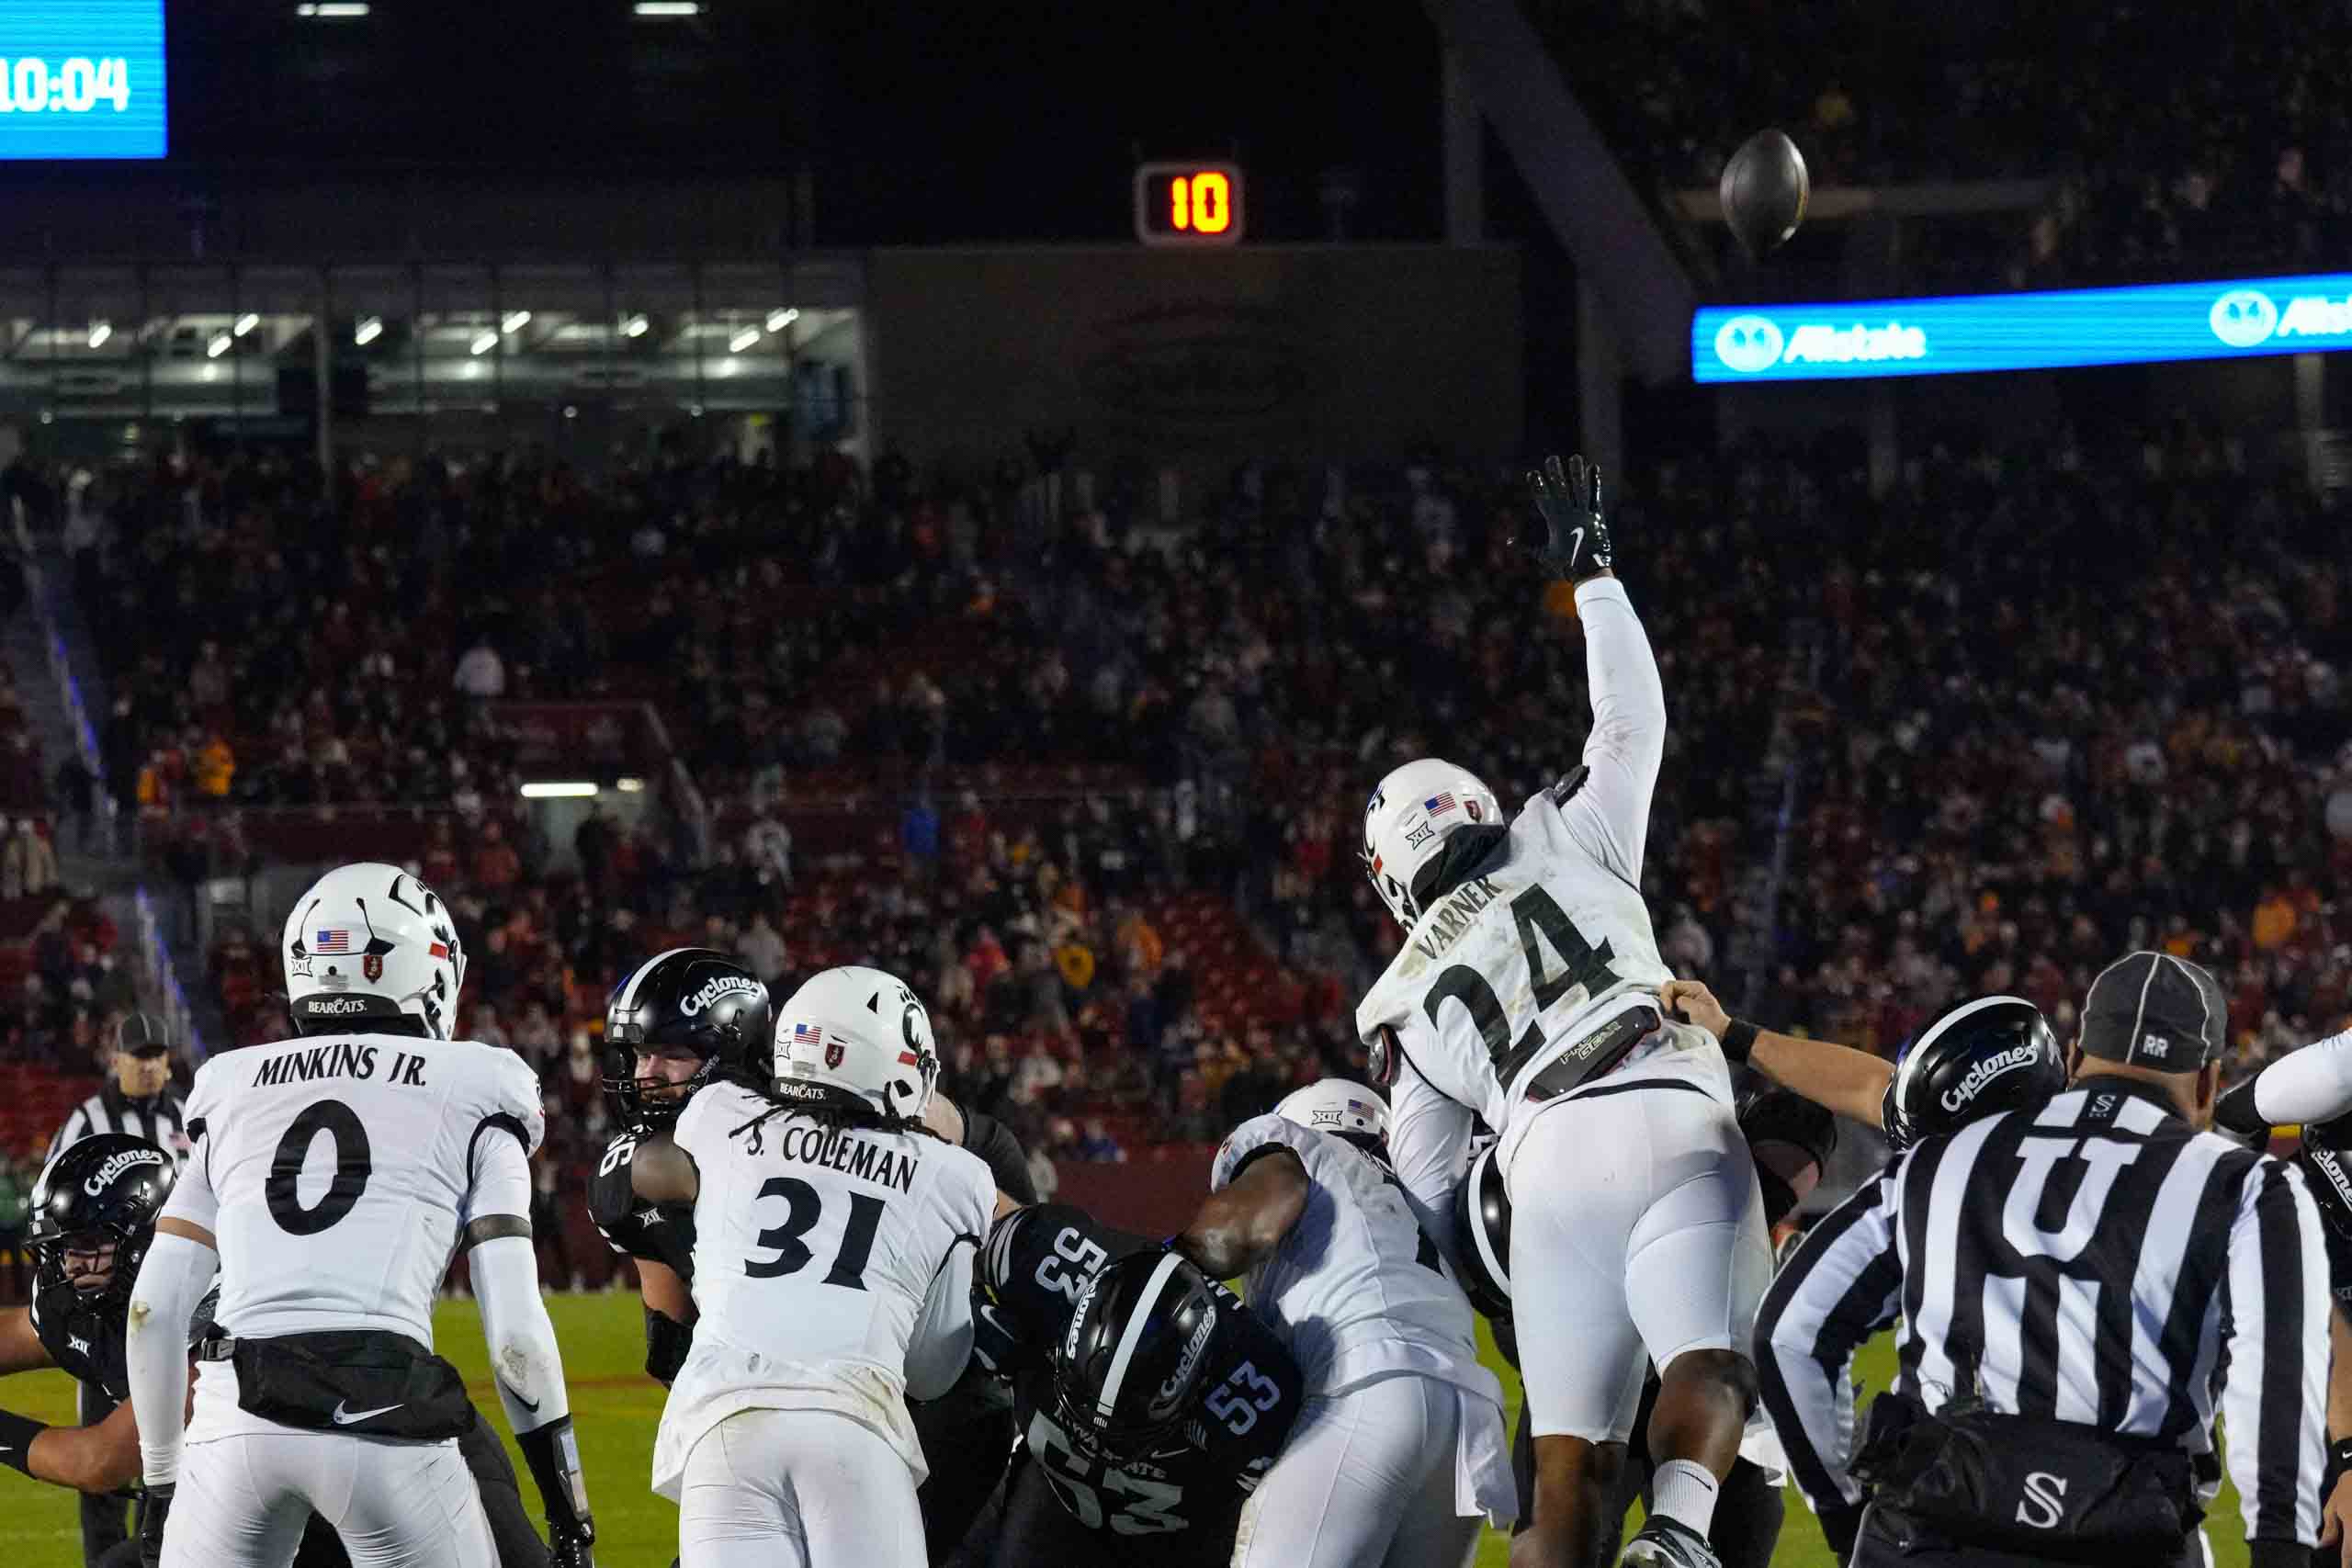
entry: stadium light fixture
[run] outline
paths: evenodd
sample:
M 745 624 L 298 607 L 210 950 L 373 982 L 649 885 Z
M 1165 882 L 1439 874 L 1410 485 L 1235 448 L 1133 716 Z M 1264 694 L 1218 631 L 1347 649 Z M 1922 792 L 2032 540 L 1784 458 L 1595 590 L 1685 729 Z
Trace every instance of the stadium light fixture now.
M 226 354 L 232 346 L 232 336 L 226 333 L 220 333 L 212 335 L 207 345 L 207 354 L 209 358 L 216 359 Z
M 765 320 L 765 330 L 772 333 L 779 332 L 797 320 L 800 313 L 797 308 L 785 308 L 770 311 Z
M 383 323 L 380 316 L 369 316 L 360 320 L 356 325 L 354 337 L 355 344 L 363 346 L 374 341 L 382 334 Z
M 635 338 L 644 335 L 650 326 L 647 317 L 640 312 L 626 318 L 622 325 L 623 333 L 628 337 Z
M 729 352 L 740 354 L 754 346 L 762 335 L 757 328 L 747 327 L 738 332 L 730 337 L 729 344 Z
M 601 792 L 597 784 L 587 781 L 560 781 L 556 782 L 530 782 L 521 784 L 520 793 L 523 797 L 528 799 L 594 797 Z
M 469 352 L 477 356 L 486 354 L 496 345 L 499 340 L 499 333 L 485 329 L 478 333 L 471 341 Z
M 501 331 L 510 334 L 518 331 L 532 320 L 532 312 L 527 310 L 515 310 L 505 312 L 501 321 Z
M 363 19 L 370 14 L 370 5 L 365 0 L 316 0 L 315 4 L 307 0 L 295 7 L 298 17 L 313 19 Z
M 701 14 L 703 7 L 698 0 L 634 0 L 633 14 L 639 18 L 665 18 L 692 17 Z
M 616 788 L 622 794 L 636 794 L 642 793 L 646 787 L 644 779 L 635 777 L 620 777 L 616 782 Z
M 234 336 L 241 337 L 248 334 L 258 325 L 261 319 L 257 313 L 248 311 L 238 317 L 233 325 Z
M 92 321 L 88 329 L 87 341 L 89 348 L 96 349 L 102 347 L 113 333 L 110 323 L 103 320 Z

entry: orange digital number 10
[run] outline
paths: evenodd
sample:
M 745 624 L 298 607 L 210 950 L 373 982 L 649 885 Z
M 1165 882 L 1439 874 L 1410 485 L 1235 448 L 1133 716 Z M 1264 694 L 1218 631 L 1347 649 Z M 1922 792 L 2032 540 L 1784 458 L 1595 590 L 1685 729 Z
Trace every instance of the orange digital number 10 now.
M 1231 226 L 1230 182 L 1226 174 L 1205 170 L 1188 177 L 1177 176 L 1170 185 L 1170 225 L 1177 231 L 1209 234 L 1224 233 Z

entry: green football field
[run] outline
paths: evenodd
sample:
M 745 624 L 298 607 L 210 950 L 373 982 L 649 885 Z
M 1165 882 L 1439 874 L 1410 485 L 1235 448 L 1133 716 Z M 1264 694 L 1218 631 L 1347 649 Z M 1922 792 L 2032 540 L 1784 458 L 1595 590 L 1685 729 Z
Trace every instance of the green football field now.
M 641 1374 L 641 1316 L 633 1295 L 593 1293 L 554 1296 L 548 1301 L 563 1351 L 600 1537 L 599 1568 L 665 1568 L 676 1549 L 674 1507 L 648 1491 L 651 1447 L 663 1392 Z M 0 1470 L 0 1568 L 81 1568 L 74 1504 L 69 1494 Z M 439 1348 L 465 1371 L 477 1403 L 495 1424 L 498 1420 L 476 1309 L 470 1302 L 443 1302 L 435 1314 Z M 53 1423 L 73 1421 L 73 1387 L 62 1373 L 22 1374 L 0 1383 L 0 1406 Z M 1787 1521 L 1774 1562 L 1788 1568 L 1830 1568 L 1832 1560 L 1809 1513 L 1792 1490 Z M 2226 1489 L 2211 1517 L 2218 1562 L 2225 1568 L 2245 1563 L 2234 1495 Z M 1883 1340 L 1865 1351 L 1861 1371 L 1869 1387 L 1883 1387 L 1892 1356 Z M 1477 1558 L 1478 1568 L 1504 1568 L 1508 1556 L 1506 1540 L 1490 1530 Z M 1487 1348 L 1504 1381 L 1514 1421 L 1519 1399 L 1518 1380 Z M 536 1496 L 526 1473 L 525 1499 L 536 1507 Z

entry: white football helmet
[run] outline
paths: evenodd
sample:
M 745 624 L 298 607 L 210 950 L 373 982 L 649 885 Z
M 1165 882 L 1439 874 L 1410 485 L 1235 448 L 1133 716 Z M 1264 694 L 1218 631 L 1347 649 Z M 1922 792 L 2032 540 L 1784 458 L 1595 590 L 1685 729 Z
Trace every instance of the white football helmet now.
M 1436 858 L 1447 839 L 1464 827 L 1506 825 L 1499 804 L 1490 788 L 1469 771 L 1434 757 L 1406 763 L 1385 776 L 1367 801 L 1362 858 L 1373 885 L 1396 919 L 1409 930 L 1422 913 L 1411 891 L 1416 875 Z
M 822 971 L 801 985 L 777 1013 L 774 1054 L 775 1088 L 780 1096 L 798 1100 L 854 1097 L 887 1116 L 909 1120 L 920 1119 L 930 1100 L 941 1068 L 926 1010 L 909 987 L 887 972 L 865 966 L 842 966 Z
M 296 901 L 283 930 L 282 947 L 290 1013 L 299 1033 L 364 1030 L 373 1021 L 407 1017 L 419 1020 L 432 1038 L 450 1039 L 467 963 L 449 910 L 435 893 L 398 865 L 361 862 L 330 871 Z
M 1298 1126 L 1316 1131 L 1367 1136 L 1385 1142 L 1389 1130 L 1389 1107 L 1372 1088 L 1344 1078 L 1328 1077 L 1291 1092 L 1277 1104 L 1273 1114 Z

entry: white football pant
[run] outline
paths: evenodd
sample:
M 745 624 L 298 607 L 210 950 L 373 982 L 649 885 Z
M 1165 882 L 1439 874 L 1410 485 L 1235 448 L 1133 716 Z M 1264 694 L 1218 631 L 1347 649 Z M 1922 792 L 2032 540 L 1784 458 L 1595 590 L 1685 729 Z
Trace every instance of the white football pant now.
M 879 1435 L 848 1416 L 823 1410 L 749 1409 L 727 1416 L 698 1439 L 687 1460 L 680 1492 L 680 1568 L 925 1568 L 926 1555 L 915 1483 L 906 1461 Z
M 292 1430 L 233 1435 L 186 1446 L 164 1546 L 163 1568 L 287 1568 L 313 1510 L 338 1532 L 355 1568 L 497 1568 L 493 1543 L 476 1485 L 455 1440 L 424 1442 Z
M 1465 1568 L 1476 1549 L 1484 1517 L 1460 1513 L 1470 1484 L 1461 1455 L 1461 1428 L 1468 1396 L 1451 1383 L 1404 1373 L 1330 1396 L 1308 1397 L 1284 1449 L 1241 1512 L 1232 1568 Z
M 1510 1153 L 1505 1179 L 1512 1204 L 1510 1271 L 1522 1377 L 1534 1435 L 1623 1442 L 1631 1434 L 1648 1363 L 1665 1369 L 1686 1350 L 1731 1349 L 1750 1356 L 1754 1319 L 1772 1270 L 1761 1198 L 1751 1157 L 1732 1108 L 1692 1083 L 1669 1079 L 1588 1091 L 1538 1113 Z

